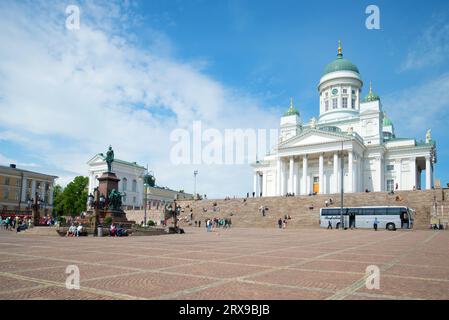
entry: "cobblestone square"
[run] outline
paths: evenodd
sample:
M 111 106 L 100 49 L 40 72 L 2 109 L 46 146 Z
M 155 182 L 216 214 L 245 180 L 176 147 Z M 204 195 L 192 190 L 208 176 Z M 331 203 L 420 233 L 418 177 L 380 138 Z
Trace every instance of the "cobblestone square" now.
M 186 228 L 186 234 L 144 237 L 110 238 L 83 237 L 73 238 L 18 234 L 8 231 L 0 230 L 0 299 L 207 299 L 211 300 L 234 299 L 449 299 L 449 232 L 428 230 L 398 231 L 393 232 L 364 230 L 285 229 L 239 228 L 206 232 L 204 228 Z M 78 265 L 80 272 L 80 289 L 68 290 L 65 285 L 67 277 L 65 270 L 68 265 Z M 369 290 L 366 286 L 366 267 L 376 265 L 380 271 L 380 288 Z

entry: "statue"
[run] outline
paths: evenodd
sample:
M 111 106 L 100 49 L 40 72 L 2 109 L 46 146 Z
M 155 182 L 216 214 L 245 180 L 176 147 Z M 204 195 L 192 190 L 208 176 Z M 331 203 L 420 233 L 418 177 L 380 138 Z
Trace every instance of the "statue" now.
M 316 119 L 317 118 L 313 117 L 310 122 L 310 127 L 313 129 L 317 128 L 316 127 Z
M 112 189 L 109 195 L 108 199 L 109 201 L 109 206 L 108 204 L 109 209 L 114 210 L 120 210 L 122 205 L 122 199 L 121 201 L 122 195 L 122 194 L 116 190 L 114 189 Z
M 351 136 L 353 133 L 353 127 L 349 127 L 348 130 L 348 132 Z
M 426 143 L 430 143 L 431 139 L 431 129 L 428 129 L 426 133 Z
M 111 146 L 109 146 L 109 148 L 106 154 L 106 159 L 105 159 L 107 163 L 108 168 L 108 172 L 112 172 L 112 163 L 114 160 L 114 152 Z

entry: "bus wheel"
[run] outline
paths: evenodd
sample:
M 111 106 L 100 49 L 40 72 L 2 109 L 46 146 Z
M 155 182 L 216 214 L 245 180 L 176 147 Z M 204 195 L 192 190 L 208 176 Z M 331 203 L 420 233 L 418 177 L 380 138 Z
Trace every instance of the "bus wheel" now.
M 388 223 L 386 227 L 388 229 L 386 230 L 392 231 L 396 230 L 395 225 L 394 223 Z
M 337 223 L 336 225 L 336 229 L 340 229 L 340 223 Z

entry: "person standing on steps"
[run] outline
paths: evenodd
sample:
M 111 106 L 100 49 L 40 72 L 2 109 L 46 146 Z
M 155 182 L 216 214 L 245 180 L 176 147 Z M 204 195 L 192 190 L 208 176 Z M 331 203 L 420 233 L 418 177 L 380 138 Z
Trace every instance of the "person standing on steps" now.
M 283 222 L 281 218 L 279 218 L 278 223 L 279 228 L 281 229 L 282 227 Z
M 376 216 L 373 223 L 374 230 L 377 231 L 378 227 L 378 221 Z

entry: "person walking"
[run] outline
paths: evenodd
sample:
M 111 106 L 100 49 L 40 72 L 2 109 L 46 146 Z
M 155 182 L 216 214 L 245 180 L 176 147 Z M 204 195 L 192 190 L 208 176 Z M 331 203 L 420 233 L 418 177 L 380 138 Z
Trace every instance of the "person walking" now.
M 331 219 L 328 220 L 328 225 L 327 229 L 333 229 Z
M 376 216 L 373 223 L 374 230 L 377 231 L 378 227 L 378 221 Z
M 278 223 L 279 228 L 280 228 L 281 230 L 282 226 L 283 223 L 281 218 L 279 218 Z

